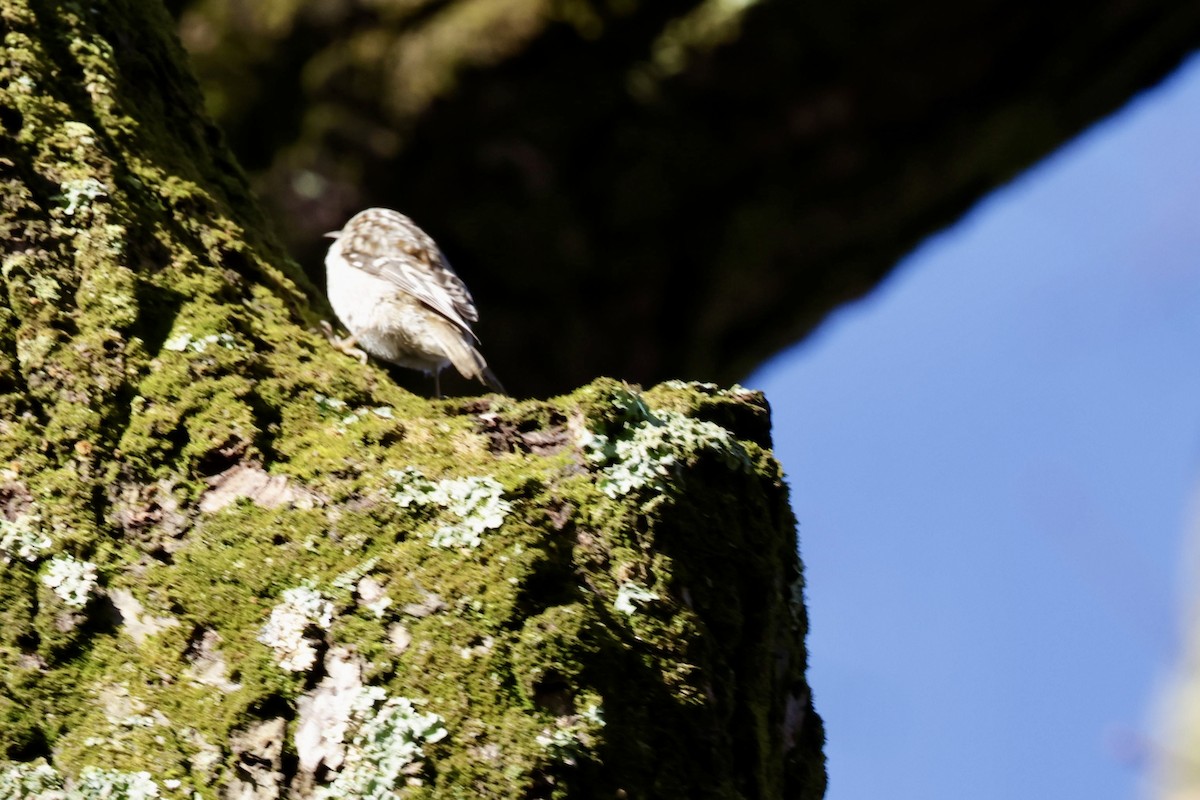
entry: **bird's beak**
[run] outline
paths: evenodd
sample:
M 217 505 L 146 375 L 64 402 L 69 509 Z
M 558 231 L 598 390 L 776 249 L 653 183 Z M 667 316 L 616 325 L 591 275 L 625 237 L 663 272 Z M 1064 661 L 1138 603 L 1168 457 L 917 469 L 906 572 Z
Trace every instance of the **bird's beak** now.
M 328 232 L 323 234 L 323 238 L 327 238 L 336 239 L 342 235 L 342 231 L 338 231 Z

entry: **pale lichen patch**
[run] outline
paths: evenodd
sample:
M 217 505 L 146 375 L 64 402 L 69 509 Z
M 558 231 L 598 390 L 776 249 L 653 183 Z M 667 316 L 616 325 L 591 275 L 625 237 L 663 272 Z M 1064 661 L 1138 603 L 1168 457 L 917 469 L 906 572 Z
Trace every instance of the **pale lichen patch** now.
M 613 499 L 645 487 L 657 494 L 664 494 L 677 482 L 676 466 L 694 459 L 701 451 L 715 455 L 731 470 L 749 472 L 752 465 L 748 453 L 729 431 L 714 423 L 693 418 L 672 410 L 651 410 L 639 394 L 626 390 L 615 394 L 611 402 L 618 413 L 618 424 L 608 433 L 598 433 L 585 429 L 581 430 L 580 443 L 589 460 L 601 467 L 600 489 Z
M 613 603 L 614 609 L 628 615 L 635 613 L 639 607 L 653 601 L 659 600 L 660 596 L 632 580 L 621 584 L 618 588 L 617 595 Z
M 82 770 L 78 779 L 70 789 L 67 796 L 69 800 L 76 798 L 105 798 L 105 800 L 150 800 L 161 796 L 160 788 L 148 772 L 144 771 L 130 773 L 90 766 Z
M 318 631 L 325 630 L 331 626 L 333 617 L 333 604 L 312 587 L 303 586 L 285 590 L 282 594 L 282 602 L 273 608 L 269 619 L 259 633 L 258 640 L 274 650 L 280 667 L 285 670 L 295 672 L 306 672 L 316 663 Z
M 96 565 L 90 562 L 78 560 L 67 554 L 51 559 L 47 564 L 41 579 L 42 584 L 51 589 L 65 605 L 72 608 L 81 609 L 86 606 L 98 581 Z
M 77 779 L 66 779 L 55 769 L 43 761 L 29 763 L 11 763 L 0 766 L 0 798 L 8 800 L 150 800 L 161 797 L 159 786 L 146 771 L 124 772 L 92 766 L 83 767 Z
M 535 738 L 538 745 L 550 752 L 553 757 L 573 766 L 579 757 L 595 747 L 598 734 L 605 728 L 601 706 L 596 703 L 590 703 L 581 713 L 556 717 L 552 728 L 544 728 Z
M 389 697 L 381 687 L 366 687 L 356 695 L 353 701 L 347 730 L 349 734 L 343 765 L 329 784 L 320 788 L 315 795 L 318 800 L 393 800 L 406 785 L 421 785 L 420 766 L 425 756 L 424 745 L 439 742 L 448 735 L 443 718 L 435 713 L 419 711 L 418 701 L 405 697 Z
M 63 780 L 58 771 L 42 760 L 27 763 L 13 762 L 0 765 L 0 800 L 58 800 L 65 797 Z
M 247 350 L 245 346 L 239 342 L 233 334 L 227 333 L 220 333 L 197 336 L 187 331 L 182 331 L 163 342 L 163 349 L 174 352 L 182 352 L 189 351 L 197 353 L 204 353 L 211 347 L 219 347 L 229 350 Z
M 108 189 L 103 183 L 94 178 L 87 178 L 66 180 L 60 184 L 61 200 L 65 202 L 63 213 L 71 217 L 97 199 L 108 196 Z
M 0 555 L 6 564 L 16 559 L 32 563 L 40 559 L 52 545 L 52 541 L 42 528 L 41 521 L 35 514 L 19 514 L 10 520 L 0 516 Z
M 467 549 L 478 547 L 482 542 L 482 533 L 499 528 L 512 509 L 512 504 L 503 498 L 504 488 L 498 481 L 488 476 L 475 476 L 459 479 L 446 479 L 436 482 L 428 481 L 420 471 L 410 467 L 403 470 L 393 470 L 389 472 L 394 484 L 392 501 L 402 508 L 429 506 L 440 507 L 450 519 L 439 526 L 430 539 L 430 543 L 436 547 Z

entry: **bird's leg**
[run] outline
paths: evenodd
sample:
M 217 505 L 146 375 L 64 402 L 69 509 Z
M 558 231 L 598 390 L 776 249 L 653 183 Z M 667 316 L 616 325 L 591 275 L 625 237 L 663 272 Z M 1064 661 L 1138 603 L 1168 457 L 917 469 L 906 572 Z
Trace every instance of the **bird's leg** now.
M 333 347 L 347 355 L 357 358 L 363 364 L 367 364 L 368 356 L 366 352 L 357 346 L 356 337 L 352 335 L 347 337 L 340 337 L 335 334 L 332 326 L 328 321 L 322 320 L 320 325 L 327 339 Z
M 440 400 L 442 396 L 440 390 L 440 369 L 434 369 L 435 391 L 435 398 Z

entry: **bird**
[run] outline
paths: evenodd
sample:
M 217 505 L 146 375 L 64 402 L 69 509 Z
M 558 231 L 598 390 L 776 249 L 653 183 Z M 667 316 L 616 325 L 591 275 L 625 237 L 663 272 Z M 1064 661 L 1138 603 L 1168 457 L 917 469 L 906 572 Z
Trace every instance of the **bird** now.
M 478 381 L 496 392 L 505 391 L 479 351 L 479 341 L 471 327 L 479 318 L 471 295 L 432 238 L 405 215 L 387 208 L 369 208 L 354 215 L 340 230 L 324 234 L 333 240 L 325 259 L 329 304 L 351 336 L 338 340 L 326 324 L 326 333 L 337 348 L 366 362 L 368 354 L 397 365 L 433 374 L 437 397 L 441 397 L 439 372 L 451 363 L 462 376 Z

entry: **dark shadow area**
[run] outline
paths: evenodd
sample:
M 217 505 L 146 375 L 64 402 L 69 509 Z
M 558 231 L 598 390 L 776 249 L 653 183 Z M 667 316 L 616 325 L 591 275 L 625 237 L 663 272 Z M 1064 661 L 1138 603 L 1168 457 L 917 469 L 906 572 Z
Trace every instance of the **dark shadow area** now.
M 174 4 L 210 101 L 236 152 L 247 162 L 286 242 L 318 285 L 322 285 L 323 234 L 368 206 L 397 207 L 434 236 L 476 297 L 483 353 L 513 394 L 559 393 L 601 374 L 646 384 L 673 377 L 732 382 L 811 330 L 834 308 L 873 289 L 921 239 L 956 219 L 981 197 L 1171 71 L 1200 40 L 1200 7 L 1178 0 L 1044 4 L 1032 2 L 802 3 L 762 0 L 738 16 L 696 0 L 621 5 L 579 3 L 556 15 L 537 2 L 471 6 L 464 0 L 409 4 L 386 12 L 367 2 L 304 4 L 272 17 L 231 0 Z

